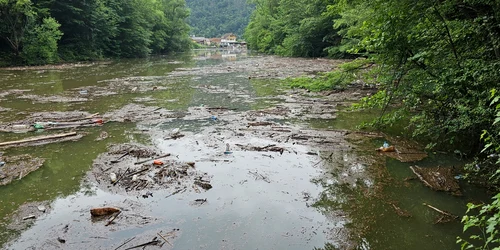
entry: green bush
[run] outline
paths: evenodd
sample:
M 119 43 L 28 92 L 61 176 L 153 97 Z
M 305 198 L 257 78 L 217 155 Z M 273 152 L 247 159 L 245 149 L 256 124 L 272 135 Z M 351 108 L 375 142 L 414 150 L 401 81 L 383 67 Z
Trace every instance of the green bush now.
M 21 55 L 27 64 L 31 65 L 48 64 L 57 62 L 59 59 L 57 51 L 58 51 L 58 42 L 61 38 L 63 34 L 59 29 L 60 25 L 55 19 L 51 18 L 44 18 L 42 24 L 36 26 L 28 31 L 26 37 Z

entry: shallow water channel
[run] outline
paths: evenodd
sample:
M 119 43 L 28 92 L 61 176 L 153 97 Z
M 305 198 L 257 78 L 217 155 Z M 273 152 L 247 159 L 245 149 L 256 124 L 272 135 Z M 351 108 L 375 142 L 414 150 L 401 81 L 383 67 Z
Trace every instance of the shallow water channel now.
M 175 112 L 189 112 L 207 107 L 225 107 L 232 111 L 213 117 L 209 116 L 193 119 L 167 119 L 154 122 L 110 122 L 98 127 L 79 129 L 86 134 L 81 140 L 37 146 L 0 150 L 12 155 L 24 153 L 47 159 L 42 167 L 19 180 L 0 188 L 0 243 L 6 249 L 114 249 L 133 238 L 123 249 L 152 240 L 160 232 L 173 232 L 165 249 L 312 249 L 316 248 L 341 249 L 457 249 L 456 236 L 461 234 L 461 224 L 457 221 L 441 224 L 433 224 L 439 214 L 421 204 L 426 203 L 461 216 L 465 211 L 465 203 L 484 199 L 481 191 L 462 183 L 463 197 L 431 191 L 417 180 L 404 180 L 413 176 L 409 166 L 459 166 L 464 163 L 452 156 L 433 154 L 420 162 L 406 163 L 378 154 L 373 150 L 390 138 L 356 136 L 337 139 L 335 146 L 280 141 L 248 131 L 237 135 L 227 132 L 240 117 L 240 113 L 271 108 L 288 102 L 297 105 L 288 99 L 301 100 L 301 92 L 291 91 L 274 79 L 284 77 L 279 72 L 294 71 L 288 63 L 278 64 L 272 72 L 265 68 L 251 68 L 265 61 L 267 57 L 205 51 L 186 55 L 106 62 L 68 68 L 0 70 L 0 123 L 12 122 L 24 118 L 33 112 L 78 110 L 104 114 L 132 103 L 163 108 Z M 173 190 L 153 190 L 153 197 L 143 198 L 140 193 L 130 194 L 106 190 L 89 179 L 88 174 L 96 158 L 107 150 L 108 145 L 130 142 L 150 145 L 176 156 L 177 161 L 196 162 L 196 170 L 207 173 L 213 186 L 211 190 L 190 190 L 170 196 Z M 331 131 L 356 130 L 356 126 L 377 116 L 377 112 L 343 112 L 350 99 L 346 97 L 335 109 L 337 113 L 333 116 L 310 118 L 306 116 L 269 118 L 272 122 L 298 130 Z M 109 227 L 90 219 L 89 208 L 108 206 L 125 207 L 123 213 L 137 220 L 116 219 Z M 264 146 L 276 143 L 286 148 L 285 152 L 262 152 L 241 150 L 232 145 L 232 154 L 223 154 L 226 143 L 233 145 L 244 144 Z M 24 221 L 22 210 L 44 203 L 48 210 L 44 213 L 31 209 L 37 219 Z M 0 141 L 21 139 L 44 131 L 27 134 L 0 133 Z M 175 140 L 164 140 L 164 133 L 177 128 L 188 136 Z M 97 89 L 111 82 L 115 88 L 109 94 Z M 402 217 L 395 212 L 393 204 L 409 213 L 412 217 Z M 134 91 L 121 91 L 131 86 L 125 84 L 134 81 L 138 88 Z M 103 140 L 95 140 L 104 130 L 109 136 Z M 206 199 L 200 204 L 192 201 Z M 149 246 L 145 249 L 153 249 L 159 246 Z

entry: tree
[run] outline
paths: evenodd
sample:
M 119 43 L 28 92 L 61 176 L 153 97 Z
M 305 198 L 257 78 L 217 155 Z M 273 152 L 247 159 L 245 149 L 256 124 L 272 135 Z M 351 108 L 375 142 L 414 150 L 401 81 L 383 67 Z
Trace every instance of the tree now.
M 22 48 L 22 42 L 23 44 L 26 29 L 34 22 L 35 14 L 31 0 L 0 0 L 0 38 L 4 39 L 8 44 L 15 55 L 18 56 Z
M 57 62 L 59 58 L 57 52 L 58 47 L 57 43 L 63 35 L 59 29 L 60 25 L 55 19 L 51 18 L 43 18 L 43 23 L 29 30 L 26 36 L 26 41 L 23 47 L 21 55 L 26 62 L 26 63 L 31 65 L 36 64 L 45 64 Z

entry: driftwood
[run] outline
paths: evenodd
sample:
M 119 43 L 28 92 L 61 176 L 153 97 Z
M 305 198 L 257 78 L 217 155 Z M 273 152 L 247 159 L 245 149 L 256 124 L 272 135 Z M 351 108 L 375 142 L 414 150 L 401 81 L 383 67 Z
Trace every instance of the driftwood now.
M 459 219 L 459 216 L 452 214 L 446 211 L 441 210 L 431 205 L 424 203 L 423 204 L 423 205 L 428 207 L 433 210 L 445 216 L 450 217 L 456 220 Z
M 123 174 L 112 184 L 115 185 L 122 179 L 123 179 L 123 178 L 129 170 L 131 168 L 127 168 Z
M 261 174 L 256 171 L 254 172 L 249 171 L 247 172 L 253 175 L 254 175 L 256 180 L 259 179 L 264 181 L 268 183 L 271 183 L 269 179 L 267 179 L 269 178 Z
M 427 186 L 432 189 L 434 189 L 434 188 L 430 183 L 425 180 L 421 174 L 417 172 L 413 166 L 410 166 L 410 168 L 413 172 L 420 180 L 421 181 Z
M 412 217 L 412 215 L 407 211 L 401 208 L 394 203 L 390 202 L 392 203 L 390 203 L 398 215 L 402 217 Z
M 0 143 L 0 147 L 14 145 L 24 143 L 41 141 L 45 140 L 61 138 L 65 137 L 74 136 L 78 134 L 75 132 L 71 132 L 69 133 L 59 134 L 47 136 L 37 137 L 33 137 L 21 140 L 5 142 Z
M 127 240 L 122 244 L 113 250 L 117 250 L 128 243 L 134 239 L 135 239 L 135 236 Z
M 262 121 L 258 122 L 248 123 L 248 126 L 266 126 L 273 125 L 273 123 L 271 122 L 263 122 Z
M 156 236 L 152 241 L 148 242 L 142 244 L 127 248 L 125 250 L 133 249 L 143 247 L 150 245 L 156 245 L 160 243 L 160 241 L 159 239 L 158 241 Z
M 142 173 L 147 171 L 151 168 L 144 168 L 146 169 L 142 169 L 128 174 L 127 176 L 130 177 L 134 175 Z
M 90 127 L 99 126 L 94 123 L 84 123 L 80 124 L 70 125 L 57 126 L 44 128 L 44 130 L 60 130 L 73 128 Z
M 108 226 L 113 223 L 113 222 L 121 213 L 121 211 L 119 211 L 104 225 L 107 226 Z
M 152 158 L 145 160 L 134 163 L 136 165 L 138 165 L 152 160 L 159 159 L 167 157 L 171 155 L 172 154 L 168 153 L 167 154 L 157 157 Z
M 34 219 L 36 218 L 35 215 L 30 215 L 22 218 L 23 220 Z
M 169 245 L 173 247 L 173 245 L 163 236 L 159 233 L 156 234 L 159 236 L 164 240 L 165 240 L 165 242 L 169 244 Z
M 170 194 L 165 197 L 166 198 L 170 197 L 171 196 L 175 195 L 186 190 L 188 188 L 185 188 L 177 190 Z
M 110 163 L 118 163 L 121 159 L 130 154 L 130 151 L 129 151 L 125 153 L 121 156 L 115 160 L 110 161 Z

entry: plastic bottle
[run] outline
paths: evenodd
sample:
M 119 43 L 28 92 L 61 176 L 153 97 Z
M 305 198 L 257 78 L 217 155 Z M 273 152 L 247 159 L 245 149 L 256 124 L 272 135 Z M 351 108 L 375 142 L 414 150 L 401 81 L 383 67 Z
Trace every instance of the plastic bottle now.
M 34 126 L 35 129 L 44 129 L 44 125 L 40 123 L 35 123 Z
M 388 148 L 389 146 L 390 145 L 386 142 L 384 142 L 383 146 L 384 148 Z
M 0 167 L 4 166 L 6 163 L 4 161 L 0 161 Z
M 117 177 L 115 173 L 110 173 L 110 176 L 109 174 L 111 182 L 113 183 L 117 181 Z
M 215 121 L 217 120 L 217 116 L 213 116 L 215 115 L 211 116 L 211 118 L 214 122 Z

